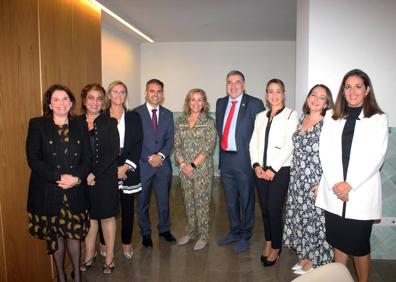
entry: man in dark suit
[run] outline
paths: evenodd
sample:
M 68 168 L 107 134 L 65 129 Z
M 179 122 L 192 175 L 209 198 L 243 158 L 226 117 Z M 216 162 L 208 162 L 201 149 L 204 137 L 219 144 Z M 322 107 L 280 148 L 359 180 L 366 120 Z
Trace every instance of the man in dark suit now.
M 147 82 L 145 91 L 146 103 L 140 106 L 135 109 L 139 114 L 141 118 L 143 127 L 143 146 L 140 161 L 139 160 L 142 186 L 142 190 L 138 197 L 138 221 L 143 238 L 142 243 L 146 248 L 152 247 L 151 230 L 151 224 L 149 214 L 149 210 L 152 186 L 154 189 L 156 198 L 159 222 L 158 225 L 159 236 L 170 242 L 176 241 L 170 230 L 169 207 L 169 194 L 171 183 L 172 171 L 170 159 L 170 154 L 174 141 L 174 125 L 172 112 L 160 105 L 163 97 L 164 83 L 156 79 L 152 79 Z
M 254 184 L 254 175 L 250 163 L 249 144 L 254 127 L 255 118 L 257 114 L 265 109 L 262 101 L 245 93 L 245 77 L 240 71 L 234 70 L 228 73 L 226 85 L 228 96 L 218 99 L 216 105 L 216 125 L 220 141 L 220 152 L 219 156 L 220 166 L 220 174 L 225 194 L 229 216 L 230 224 L 230 233 L 218 241 L 218 245 L 222 246 L 233 242 L 237 242 L 234 247 L 234 253 L 240 253 L 246 251 L 250 245 L 250 240 L 254 223 L 254 201 L 255 197 Z

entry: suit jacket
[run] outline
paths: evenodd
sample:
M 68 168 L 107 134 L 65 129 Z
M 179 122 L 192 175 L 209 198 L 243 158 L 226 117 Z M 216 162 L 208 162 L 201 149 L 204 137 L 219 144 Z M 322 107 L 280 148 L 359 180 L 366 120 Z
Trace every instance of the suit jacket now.
M 271 167 L 277 173 L 281 167 L 292 165 L 291 164 L 293 148 L 292 134 L 297 130 L 298 119 L 297 112 L 285 107 L 282 111 L 273 117 L 268 138 L 267 155 L 267 167 Z M 263 161 L 266 132 L 266 127 L 268 123 L 268 115 L 269 111 L 265 111 L 258 114 L 256 118 L 253 134 L 250 143 L 250 149 L 251 165 L 257 163 L 263 167 Z
M 351 150 L 346 182 L 350 184 L 352 188 L 348 195 L 349 199 L 346 206 L 345 218 L 362 220 L 381 219 L 382 198 L 380 173 L 379 171 L 383 163 L 387 148 L 388 138 L 388 127 L 387 116 L 384 114 L 376 114 L 368 118 L 364 118 L 363 110 L 356 122 Z M 344 181 L 343 173 L 342 154 L 342 134 L 346 119 L 334 120 L 331 117 L 333 112 L 329 110 L 325 116 L 320 138 L 319 154 L 323 170 L 316 201 L 317 206 L 337 215 L 342 216 L 343 202 L 337 198 L 332 189 L 335 184 Z
M 26 145 L 26 151 L 28 163 L 31 170 L 29 185 L 27 208 L 28 212 L 39 215 L 55 215 L 59 212 L 64 193 L 67 195 L 68 201 L 70 208 L 73 213 L 79 213 L 87 209 L 89 205 L 86 188 L 86 178 L 90 170 L 90 149 L 87 131 L 81 126 L 79 121 L 75 119 L 69 119 L 69 136 L 68 153 L 65 155 L 61 147 L 61 141 L 57 131 L 57 127 L 54 123 L 51 117 L 38 117 L 30 120 Z M 60 180 L 61 174 L 70 174 L 80 178 L 81 184 L 65 190 L 61 188 L 57 185 L 56 181 Z
M 119 158 L 119 165 L 126 164 L 132 167 L 133 170 L 127 170 L 127 179 L 123 181 L 123 186 L 135 186 L 141 183 L 140 172 L 141 168 L 139 164 L 139 160 L 141 156 L 142 151 L 143 139 L 143 135 L 142 122 L 139 114 L 135 111 L 126 111 L 125 114 L 125 128 L 124 147 L 122 152 Z
M 220 147 L 219 162 L 219 167 L 223 169 L 235 165 L 239 166 L 246 171 L 251 171 L 249 148 L 249 143 L 253 132 L 255 119 L 257 114 L 258 113 L 265 110 L 263 103 L 260 99 L 251 96 L 245 93 L 243 95 L 238 115 L 235 134 L 237 150 L 236 159 L 235 163 L 230 163 L 222 162 L 222 156 L 224 153 Z M 217 99 L 216 108 L 216 125 L 219 136 L 219 139 L 221 143 L 223 132 L 224 117 L 229 97 L 228 96 Z
M 95 176 L 95 186 L 99 186 L 104 187 L 118 189 L 117 174 L 119 151 L 119 136 L 117 128 L 117 120 L 113 118 L 110 118 L 108 114 L 104 112 L 99 115 L 94 121 L 94 141 L 91 148 L 92 156 L 92 164 L 91 171 Z M 85 114 L 78 118 L 82 126 L 88 133 L 88 127 Z
M 140 160 L 142 178 L 146 179 L 153 175 L 157 172 L 167 174 L 171 174 L 172 170 L 170 159 L 170 155 L 174 142 L 174 126 L 173 113 L 160 105 L 159 111 L 158 126 L 158 130 L 155 131 L 152 124 L 150 114 L 145 103 L 144 104 L 134 109 L 141 117 L 143 128 L 143 143 L 142 152 Z M 166 157 L 162 166 L 155 168 L 151 167 L 148 162 L 148 156 L 160 152 Z

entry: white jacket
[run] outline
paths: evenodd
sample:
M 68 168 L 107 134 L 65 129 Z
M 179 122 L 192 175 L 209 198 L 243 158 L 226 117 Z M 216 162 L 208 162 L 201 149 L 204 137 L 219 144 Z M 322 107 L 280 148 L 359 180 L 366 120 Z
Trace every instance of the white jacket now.
M 293 148 L 292 135 L 296 130 L 298 121 L 297 112 L 286 107 L 281 112 L 273 117 L 268 139 L 267 154 L 267 166 L 270 166 L 276 173 L 282 167 L 291 165 L 292 154 L 294 147 Z M 250 141 L 249 148 L 251 161 L 251 165 L 258 163 L 263 167 L 264 148 L 265 142 L 266 128 L 268 121 L 267 114 L 269 110 L 266 110 L 257 114 L 253 133 Z
M 388 138 L 388 123 L 386 114 L 376 114 L 369 118 L 364 118 L 363 110 L 356 122 L 352 143 L 346 181 L 351 185 L 352 189 L 349 193 L 349 201 L 347 201 L 345 218 L 363 220 L 380 219 L 381 215 L 382 203 L 381 182 L 379 170 L 382 166 L 387 148 Z M 336 120 L 331 119 L 332 111 L 328 111 L 325 118 L 321 133 L 319 151 L 323 172 L 319 187 L 316 204 L 319 207 L 342 217 L 343 202 L 337 198 L 332 189 L 335 184 L 343 181 L 342 146 L 342 134 L 346 119 Z

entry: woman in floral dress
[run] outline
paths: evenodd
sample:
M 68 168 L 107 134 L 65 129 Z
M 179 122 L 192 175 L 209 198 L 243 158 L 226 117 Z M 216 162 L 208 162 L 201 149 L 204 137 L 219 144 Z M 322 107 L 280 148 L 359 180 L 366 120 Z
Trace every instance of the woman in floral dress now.
M 309 92 L 303 107 L 303 113 L 300 119 L 299 126 L 293 137 L 294 149 L 290 175 L 290 179 L 283 237 L 284 243 L 286 247 L 296 250 L 299 260 L 291 269 L 297 274 L 303 274 L 318 266 L 332 262 L 333 258 L 333 254 L 331 246 L 325 240 L 325 225 L 324 212 L 319 208 L 315 207 L 315 198 L 316 192 L 322 173 L 322 169 L 319 158 L 319 138 L 323 122 L 323 118 L 327 109 L 332 108 L 333 104 L 333 100 L 330 90 L 324 85 L 319 84 L 314 86 Z

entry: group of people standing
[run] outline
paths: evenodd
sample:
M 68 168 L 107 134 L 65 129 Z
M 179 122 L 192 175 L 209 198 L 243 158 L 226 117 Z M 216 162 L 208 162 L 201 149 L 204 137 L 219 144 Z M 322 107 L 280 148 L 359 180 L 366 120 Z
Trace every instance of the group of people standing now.
M 331 92 L 324 84 L 315 85 L 308 93 L 300 119 L 296 111 L 285 106 L 285 84 L 279 79 L 272 79 L 267 83 L 265 93 L 266 110 L 262 101 L 245 93 L 245 77 L 240 71 L 232 70 L 226 77 L 227 96 L 217 100 L 215 120 L 209 116 L 209 104 L 205 91 L 199 88 L 189 90 L 185 99 L 182 115 L 174 125 L 172 112 L 162 106 L 165 85 L 158 78 L 147 81 L 145 92 L 146 103 L 131 111 L 126 110 L 127 86 L 119 80 L 111 83 L 106 92 L 100 84 L 88 84 L 81 92 L 83 114 L 76 119 L 70 114 L 76 100 L 70 90 L 63 85 L 53 85 L 44 93 L 42 117 L 31 119 L 26 143 L 28 163 L 32 171 L 30 180 L 28 197 L 29 231 L 33 236 L 46 240 L 48 253 L 53 255 L 60 281 L 66 281 L 63 260 L 66 246 L 72 260 L 74 281 L 81 281 L 81 274 L 92 266 L 96 258 L 95 244 L 98 232 L 100 236 L 100 252 L 105 258 L 103 272 L 109 275 L 114 269 L 114 244 L 116 232 L 116 215 L 119 203 L 121 208 L 121 235 L 124 257 L 129 260 L 134 255 L 131 244 L 135 194 L 138 199 L 138 223 L 141 231 L 143 247 L 149 248 L 153 246 L 149 213 L 151 190 L 154 189 L 158 208 L 158 235 L 171 243 L 176 241 L 170 230 L 169 201 L 172 173 L 170 156 L 173 149 L 180 176 L 186 219 L 185 233 L 178 241 L 178 245 L 184 245 L 194 240 L 194 250 L 198 251 L 206 247 L 209 239 L 209 210 L 213 181 L 213 157 L 218 135 L 220 177 L 223 185 L 230 223 L 230 232 L 216 242 L 221 246 L 236 242 L 233 249 L 236 254 L 249 250 L 254 222 L 255 188 L 256 186 L 264 224 L 264 244 L 260 260 L 265 267 L 274 265 L 280 256 L 282 244 L 296 251 L 300 260 L 291 269 L 297 274 L 303 274 L 334 259 L 345 264 L 348 256 L 353 256 L 359 281 L 367 281 L 370 264 L 370 237 L 373 220 L 381 218 L 381 184 L 379 173 L 386 152 L 388 135 L 387 118 L 377 104 L 369 77 L 362 70 L 352 70 L 345 75 L 334 106 Z M 85 257 L 80 265 L 80 240 L 85 239 Z M 282 220 L 283 207 L 287 197 L 285 220 Z

